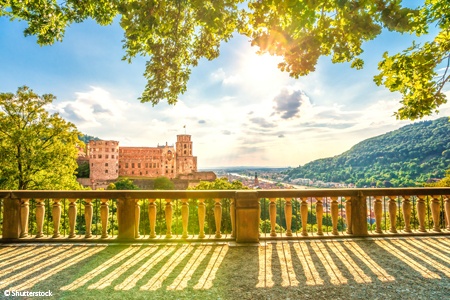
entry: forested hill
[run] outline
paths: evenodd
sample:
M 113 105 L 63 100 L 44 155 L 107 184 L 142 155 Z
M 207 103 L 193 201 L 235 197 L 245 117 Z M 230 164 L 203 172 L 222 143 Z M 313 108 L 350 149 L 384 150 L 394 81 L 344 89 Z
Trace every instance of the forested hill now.
M 445 176 L 445 170 L 450 168 L 450 124 L 448 116 L 432 121 L 424 121 L 405 126 L 397 130 L 375 137 L 360 142 L 344 153 L 333 157 L 316 160 L 291 170 L 287 174 L 289 179 L 306 178 L 328 182 L 354 183 L 359 187 L 368 186 L 386 187 L 395 186 L 422 186 L 429 178 L 441 178 Z

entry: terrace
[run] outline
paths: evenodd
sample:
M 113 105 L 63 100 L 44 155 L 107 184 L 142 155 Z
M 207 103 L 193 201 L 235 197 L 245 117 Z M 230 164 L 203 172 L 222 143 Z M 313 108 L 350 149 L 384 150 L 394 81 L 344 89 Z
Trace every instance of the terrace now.
M 419 188 L 411 189 L 260 190 L 256 191 L 0 191 L 0 220 L 3 224 L 0 252 L 0 290 L 35 291 L 51 290 L 54 296 L 68 298 L 109 296 L 119 298 L 151 297 L 172 298 L 277 298 L 372 297 L 441 298 L 450 293 L 450 188 Z

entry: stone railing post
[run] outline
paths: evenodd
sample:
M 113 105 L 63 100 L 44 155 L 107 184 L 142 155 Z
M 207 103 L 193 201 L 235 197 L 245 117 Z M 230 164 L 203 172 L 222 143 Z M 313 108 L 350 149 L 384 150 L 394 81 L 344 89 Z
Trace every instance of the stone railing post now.
M 270 236 L 274 237 L 277 236 L 275 228 L 276 224 L 276 198 L 270 198 L 269 211 L 269 215 L 270 219 L 271 229 Z
M 390 227 L 389 232 L 393 233 L 397 233 L 396 227 L 397 217 L 397 196 L 390 196 L 389 198 L 388 205 L 389 213 Z
M 358 192 L 358 195 L 352 199 L 351 211 L 352 225 L 352 231 L 354 236 L 368 236 L 367 219 L 367 209 L 366 196 L 363 195 L 362 192 Z
M 382 226 L 381 226 L 383 210 L 382 205 L 382 196 L 375 196 L 374 205 L 375 222 L 376 226 L 375 233 L 381 234 L 383 233 Z
M 352 230 L 351 215 L 351 197 L 347 197 L 345 201 L 346 220 L 347 230 L 346 228 L 346 233 L 349 234 L 353 234 Z
M 40 238 L 44 236 L 43 234 L 43 230 L 45 211 L 45 200 L 43 199 L 36 199 L 36 213 L 35 211 L 36 217 L 37 229 L 36 238 Z
M 292 236 L 292 228 L 291 230 L 292 224 L 292 203 L 290 198 L 286 198 L 285 201 L 285 211 L 286 229 L 286 236 Z
M 157 199 L 149 199 L 148 211 L 150 228 L 150 238 L 155 238 L 156 236 L 156 230 L 155 232 L 156 225 L 156 221 L 157 213 L 155 201 Z
M 21 226 L 20 238 L 23 238 L 28 236 L 28 232 L 29 212 L 29 199 L 21 199 L 20 204 L 21 202 L 20 213 L 20 222 Z
M 21 211 L 21 199 L 14 199 L 10 196 L 3 199 L 3 220 L 2 239 L 15 239 L 19 238 L 21 230 L 20 227 L 20 223 L 21 219 L 20 215 Z
M 402 206 L 402 210 L 405 224 L 404 231 L 408 233 L 410 233 L 412 232 L 410 224 L 412 207 L 410 200 L 410 196 L 403 196 Z
M 241 243 L 255 243 L 259 242 L 259 229 L 260 215 L 259 200 L 256 191 L 237 191 L 235 200 L 236 220 L 236 242 Z
M 54 232 L 52 237 L 55 238 L 61 237 L 60 236 L 60 231 L 59 233 L 61 214 L 61 206 L 60 199 L 53 199 L 52 214 L 54 230 Z
M 445 219 L 446 223 L 446 228 L 449 232 L 450 230 L 450 195 L 445 195 L 444 202 Z
M 440 196 L 438 195 L 433 195 L 432 198 L 430 206 L 432 215 L 433 223 L 433 231 L 437 232 L 441 232 L 440 225 Z
M 189 205 L 188 203 L 189 199 L 181 199 L 182 204 L 181 208 L 182 220 L 182 228 L 183 226 L 182 238 L 188 238 L 188 231 L 189 213 Z
M 76 220 L 77 210 L 76 203 L 77 199 L 73 198 L 69 198 L 69 202 L 70 202 L 68 210 L 69 226 L 69 238 L 73 238 L 76 236 L 75 233 Z
M 214 211 L 216 230 L 215 237 L 217 238 L 221 238 L 221 229 L 222 213 L 222 209 L 221 198 L 216 198 L 215 200 Z
M 317 229 L 317 235 L 322 236 L 323 234 L 322 223 L 323 225 L 323 207 L 322 198 L 320 197 L 316 197 L 316 211 Z
M 100 211 L 101 215 L 102 233 L 101 238 L 108 238 L 107 228 L 108 226 L 109 210 L 108 199 L 101 199 L 101 204 Z
M 117 213 L 118 221 L 118 240 L 135 240 L 135 199 L 119 198 L 117 202 L 118 210 L 118 215 Z

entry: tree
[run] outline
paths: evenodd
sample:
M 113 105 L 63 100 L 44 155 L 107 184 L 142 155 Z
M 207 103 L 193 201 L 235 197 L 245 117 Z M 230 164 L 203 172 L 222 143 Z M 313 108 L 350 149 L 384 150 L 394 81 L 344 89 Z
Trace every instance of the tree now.
M 136 190 L 140 189 L 135 185 L 131 179 L 127 178 L 122 178 L 120 179 L 114 183 L 110 183 L 107 188 L 107 190 Z
M 313 72 L 320 56 L 331 56 L 333 62 L 350 62 L 352 68 L 361 69 L 364 63 L 360 56 L 363 51 L 362 44 L 377 37 L 383 29 L 420 35 L 426 34 L 430 24 L 436 24 L 440 30 L 433 41 L 422 45 L 414 44 L 403 53 L 390 56 L 386 52 L 379 66 L 380 74 L 374 78 L 378 85 L 382 84 L 392 91 L 401 92 L 403 106 L 395 115 L 401 119 L 416 119 L 432 113 L 447 100 L 442 89 L 450 78 L 448 73 L 450 58 L 450 2 L 438 0 L 424 0 L 423 5 L 414 9 L 402 7 L 401 0 L 365 0 L 361 1 L 339 0 L 335 1 L 315 0 L 264 0 L 260 1 L 226 0 L 209 1 L 189 0 L 166 1 L 140 0 L 30 1 L 9 0 L 0 9 L 0 15 L 27 21 L 29 26 L 25 30 L 25 35 L 36 35 L 39 45 L 46 45 L 62 40 L 66 26 L 74 22 L 80 22 L 90 17 L 102 25 L 110 24 L 116 15 L 121 15 L 120 25 L 125 31 L 124 46 L 126 53 L 123 59 L 130 61 L 137 55 L 150 56 L 144 75 L 148 81 L 141 98 L 141 102 L 150 102 L 154 105 L 165 99 L 170 104 L 175 104 L 179 95 L 185 92 L 192 67 L 196 66 L 201 58 L 211 60 L 218 57 L 220 42 L 229 40 L 236 31 L 249 37 L 253 46 L 258 46 L 261 52 L 284 57 L 278 68 L 296 78 Z M 242 2 L 248 3 L 247 8 L 243 8 Z M 443 66 L 444 72 L 436 71 Z
M 209 181 L 200 181 L 200 182 L 197 186 L 187 188 L 190 190 L 239 190 L 248 189 L 248 187 L 244 186 L 241 181 L 235 180 L 233 182 L 229 182 L 227 178 L 225 177 L 221 177 L 223 178 L 218 178 L 211 182 Z
M 18 89 L 16 94 L 8 93 L 0 93 L 0 189 L 17 189 L 21 190 L 32 189 L 80 189 L 74 174 L 77 167 L 76 158 L 77 154 L 78 132 L 73 124 L 65 121 L 57 114 L 50 115 L 45 108 L 56 98 L 50 94 L 39 96 L 27 87 L 23 86 Z
M 158 176 L 154 181 L 154 189 L 157 190 L 174 190 L 175 188 L 175 186 L 173 182 L 168 178 L 163 176 Z

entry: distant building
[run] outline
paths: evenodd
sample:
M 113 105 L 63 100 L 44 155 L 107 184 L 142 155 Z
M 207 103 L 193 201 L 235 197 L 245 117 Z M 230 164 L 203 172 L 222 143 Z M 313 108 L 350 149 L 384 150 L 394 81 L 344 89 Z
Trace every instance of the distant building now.
M 151 178 L 155 178 L 159 176 L 164 176 L 171 179 L 198 180 L 214 180 L 216 175 L 212 172 L 197 172 L 197 157 L 192 155 L 193 151 L 193 145 L 190 135 L 177 135 L 177 140 L 175 147 L 166 145 L 154 147 L 119 147 L 119 142 L 111 140 L 91 140 L 87 146 L 87 151 L 85 156 L 79 155 L 79 161 L 88 161 L 90 168 L 90 176 L 89 174 L 90 185 L 104 186 L 105 182 L 117 180 L 119 176 Z

